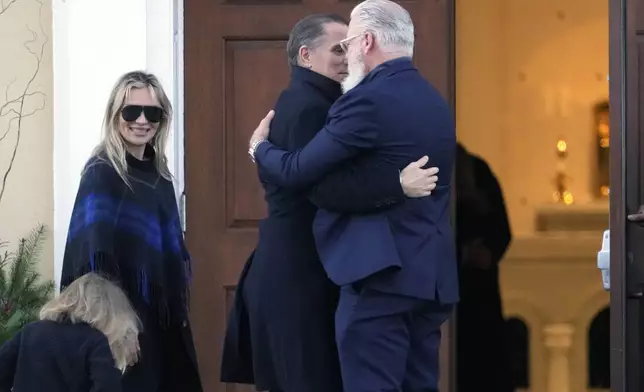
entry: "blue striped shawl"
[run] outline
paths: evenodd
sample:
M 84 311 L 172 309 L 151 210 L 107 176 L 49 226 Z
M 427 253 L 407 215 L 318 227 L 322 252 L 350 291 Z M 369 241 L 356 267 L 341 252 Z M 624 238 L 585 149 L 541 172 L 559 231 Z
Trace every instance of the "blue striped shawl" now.
M 190 259 L 184 243 L 173 186 L 171 182 L 161 177 L 153 164 L 153 152 L 146 150 L 147 160 L 140 161 L 128 155 L 128 172 L 131 190 L 121 179 L 108 161 L 96 156 L 89 160 L 83 173 L 70 222 L 64 258 L 61 286 L 66 286 L 75 279 L 90 271 L 104 274 L 119 282 L 128 294 L 133 304 L 142 316 L 157 318 L 162 324 L 181 322 L 187 317 L 188 291 L 190 280 Z

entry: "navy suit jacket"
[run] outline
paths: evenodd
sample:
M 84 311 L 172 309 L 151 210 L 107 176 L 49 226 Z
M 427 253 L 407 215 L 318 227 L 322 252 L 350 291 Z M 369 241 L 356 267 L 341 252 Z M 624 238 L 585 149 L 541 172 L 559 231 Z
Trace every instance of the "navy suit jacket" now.
M 380 159 L 394 164 L 400 169 L 424 155 L 429 155 L 431 165 L 439 167 L 440 175 L 436 189 L 430 197 L 405 200 L 385 210 L 369 214 L 348 214 L 319 210 L 313 228 L 319 255 L 329 276 L 337 285 L 358 284 L 380 291 L 449 303 L 458 302 L 458 283 L 453 232 L 450 221 L 450 189 L 456 144 L 455 125 L 450 107 L 437 90 L 421 76 L 409 58 L 399 58 L 382 64 L 368 74 L 360 84 L 340 98 L 330 110 L 326 125 L 304 149 L 296 152 L 281 151 L 268 142 L 258 145 L 255 155 L 262 179 L 286 187 L 303 187 L 310 186 L 350 160 L 365 154 L 376 154 Z

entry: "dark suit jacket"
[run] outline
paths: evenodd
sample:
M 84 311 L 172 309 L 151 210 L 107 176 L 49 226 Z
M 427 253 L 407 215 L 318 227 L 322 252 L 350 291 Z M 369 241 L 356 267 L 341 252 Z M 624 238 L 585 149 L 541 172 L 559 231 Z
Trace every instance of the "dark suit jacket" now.
M 259 144 L 255 155 L 262 177 L 267 181 L 290 187 L 304 187 L 315 183 L 353 158 L 370 153 L 402 169 L 407 164 L 425 155 L 430 157 L 432 166 L 438 166 L 441 174 L 437 188 L 431 197 L 407 200 L 381 212 L 363 215 L 335 213 L 319 210 L 314 227 L 315 239 L 321 259 L 330 278 L 339 286 L 359 282 L 380 291 L 426 299 L 435 299 L 445 303 L 453 303 L 458 301 L 458 283 L 454 239 L 449 215 L 450 185 L 456 144 L 455 125 L 450 107 L 437 91 L 417 72 L 409 58 L 401 58 L 384 63 L 369 73 L 359 85 L 341 97 L 331 109 L 325 126 L 305 148 L 296 152 L 281 151 L 269 143 Z
M 85 324 L 57 323 L 49 321 L 40 321 L 28 325 L 20 332 L 0 348 L 0 392 L 117 392 L 121 391 L 121 373 L 115 366 L 107 338 L 99 331 Z
M 281 280 L 282 276 L 294 274 L 283 269 L 298 271 L 290 262 L 297 262 L 300 269 L 309 264 L 312 270 L 299 280 L 312 287 L 302 291 L 297 284 L 287 285 L 271 294 L 276 299 L 286 294 L 292 296 L 327 296 L 331 318 L 336 306 L 333 294 L 318 288 L 317 282 L 328 279 L 319 261 L 312 237 L 312 224 L 318 207 L 333 211 L 361 213 L 378 211 L 404 201 L 405 197 L 400 184 L 398 166 L 374 154 L 354 158 L 350 163 L 328 173 L 315 184 L 304 187 L 288 189 L 264 181 L 265 195 L 268 205 L 269 215 L 260 228 L 260 243 L 266 229 L 270 231 L 270 242 L 259 252 L 255 251 L 246 262 L 237 285 L 235 303 L 229 317 L 222 356 L 221 381 L 239 383 L 261 383 L 271 375 L 273 369 L 266 369 L 258 355 L 253 356 L 253 352 L 263 352 L 272 344 L 268 341 L 250 341 L 251 329 L 248 312 L 243 296 L 244 290 L 249 283 L 246 278 L 255 257 L 274 259 L 272 271 L 273 279 Z M 329 109 L 342 94 L 339 84 L 319 74 L 301 67 L 292 67 L 290 85 L 282 92 L 275 106 L 276 115 L 272 123 L 271 142 L 283 148 L 294 150 L 304 147 L 325 124 Z M 323 314 L 308 314 L 308 318 L 318 318 L 320 331 L 316 334 L 322 339 L 332 335 L 332 325 L 327 325 Z M 304 229 L 294 233 L 285 229 L 300 226 Z M 335 346 L 335 341 L 331 338 L 328 343 Z M 329 366 L 320 360 L 319 366 Z M 294 346 L 298 342 L 294 335 Z M 310 242 L 312 250 L 307 251 Z M 328 382 L 334 377 L 330 374 Z M 317 274 L 319 279 L 312 279 Z M 329 368 L 330 373 L 335 369 Z

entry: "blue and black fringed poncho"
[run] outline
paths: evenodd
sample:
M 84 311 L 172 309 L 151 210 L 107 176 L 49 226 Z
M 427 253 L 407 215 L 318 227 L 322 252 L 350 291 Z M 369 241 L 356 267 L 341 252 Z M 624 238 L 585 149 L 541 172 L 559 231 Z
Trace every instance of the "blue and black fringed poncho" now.
M 99 154 L 88 161 L 81 180 L 70 223 L 64 257 L 61 286 L 65 287 L 75 279 L 90 271 L 105 274 L 121 284 L 140 316 L 149 322 L 156 319 L 164 326 L 186 321 L 190 272 L 190 260 L 185 246 L 172 182 L 162 178 L 154 164 L 154 150 L 147 146 L 144 160 L 139 160 L 128 154 L 128 176 L 131 188 L 120 178 L 110 163 Z

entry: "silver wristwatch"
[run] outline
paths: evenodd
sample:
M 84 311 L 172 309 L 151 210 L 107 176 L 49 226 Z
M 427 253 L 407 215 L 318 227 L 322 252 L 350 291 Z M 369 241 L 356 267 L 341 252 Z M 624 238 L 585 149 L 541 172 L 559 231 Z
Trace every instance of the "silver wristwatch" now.
M 261 140 L 257 140 L 252 143 L 248 151 L 252 161 L 255 163 L 255 154 L 258 146 L 262 143 L 268 141 L 265 139 L 259 139 Z

